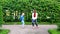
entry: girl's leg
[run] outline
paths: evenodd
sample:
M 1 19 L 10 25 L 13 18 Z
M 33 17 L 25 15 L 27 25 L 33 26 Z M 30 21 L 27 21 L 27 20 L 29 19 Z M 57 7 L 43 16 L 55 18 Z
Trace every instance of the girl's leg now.
M 34 28 L 34 20 L 32 18 L 32 25 Z
M 23 19 L 22 22 L 22 27 L 24 27 L 24 23 L 25 24 Z
M 38 26 L 37 20 L 36 19 L 35 22 L 37 28 Z
M 34 29 L 34 20 L 32 20 L 32 25 Z
M 35 21 L 36 26 L 38 26 L 38 25 Z
M 34 23 L 32 23 L 33 28 L 34 27 Z

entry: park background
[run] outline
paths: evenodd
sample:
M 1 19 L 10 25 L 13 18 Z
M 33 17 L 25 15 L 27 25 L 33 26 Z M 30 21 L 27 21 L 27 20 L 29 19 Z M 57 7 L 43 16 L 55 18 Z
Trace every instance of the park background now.
M 38 19 L 37 20 L 38 24 L 56 24 L 56 25 L 60 23 L 60 0 L 0 0 L 0 25 L 4 24 L 5 25 L 9 25 L 13 24 L 11 25 L 16 24 L 21 24 L 20 21 L 20 16 L 23 11 L 25 14 L 25 21 L 26 25 L 30 25 L 31 23 L 32 17 L 32 13 L 33 9 L 37 9 L 36 10 L 38 14 Z M 60 25 L 58 25 L 59 26 L 60 28 Z M 58 29 L 59 29 L 59 28 L 58 27 Z

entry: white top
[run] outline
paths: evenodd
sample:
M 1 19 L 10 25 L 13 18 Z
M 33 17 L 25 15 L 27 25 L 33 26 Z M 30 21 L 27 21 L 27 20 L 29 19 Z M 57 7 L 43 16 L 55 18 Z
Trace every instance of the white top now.
M 36 17 L 34 17 L 34 13 L 32 13 L 32 19 L 37 19 L 38 15 L 38 13 L 36 13 Z

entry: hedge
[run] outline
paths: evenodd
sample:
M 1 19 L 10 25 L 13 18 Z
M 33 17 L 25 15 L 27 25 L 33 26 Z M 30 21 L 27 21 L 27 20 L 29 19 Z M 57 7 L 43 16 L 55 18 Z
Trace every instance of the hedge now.
M 2 25 L 3 21 L 3 15 L 2 10 L 2 6 L 0 6 L 0 27 Z
M 14 13 L 15 11 L 18 11 L 18 15 L 19 15 L 19 12 L 21 14 L 21 12 L 25 12 L 25 21 L 28 21 L 31 22 L 32 19 L 31 19 L 31 11 L 33 11 L 33 9 L 35 8 L 39 16 L 38 16 L 38 20 L 37 20 L 39 22 L 41 21 L 41 22 L 44 22 L 46 21 L 51 23 L 59 22 L 60 19 L 60 15 L 59 14 L 60 14 L 59 10 L 60 11 L 60 3 L 58 2 L 58 0 L 5 0 L 4 1 L 2 0 L 0 1 L 0 3 L 3 6 L 3 12 L 5 17 L 6 16 L 6 10 L 9 10 L 10 11 L 10 16 L 12 15 L 12 13 Z M 48 20 L 47 17 L 51 17 Z M 3 19 L 7 21 L 8 20 L 8 18 L 7 19 Z M 17 19 L 19 20 L 18 18 Z M 13 21 L 14 21 L 14 18 Z M 8 17 L 8 16 L 7 17 Z M 18 17 L 18 16 L 17 16 Z M 9 18 L 10 18 L 10 17 Z M 11 20 L 11 19 L 10 19 Z

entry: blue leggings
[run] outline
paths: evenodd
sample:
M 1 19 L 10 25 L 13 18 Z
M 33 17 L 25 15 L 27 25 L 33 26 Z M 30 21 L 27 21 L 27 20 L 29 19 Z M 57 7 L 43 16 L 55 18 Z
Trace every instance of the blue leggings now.
M 25 25 L 24 20 L 20 21 L 22 22 L 22 26 L 24 27 L 24 23 Z

